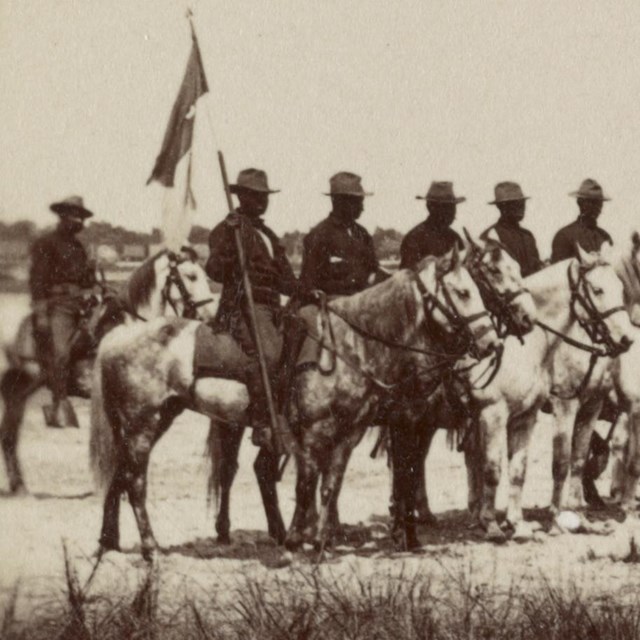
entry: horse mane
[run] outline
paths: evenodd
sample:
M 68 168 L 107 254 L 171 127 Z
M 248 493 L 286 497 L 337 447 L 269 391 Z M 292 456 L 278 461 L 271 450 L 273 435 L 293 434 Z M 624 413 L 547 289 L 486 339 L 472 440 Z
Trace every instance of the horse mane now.
M 157 285 L 156 281 L 155 266 L 156 261 L 162 256 L 166 254 L 166 250 L 161 250 L 146 260 L 132 273 L 125 286 L 123 293 L 126 303 L 130 309 L 136 310 L 150 302 L 151 294 Z
M 341 297 L 329 303 L 343 319 L 366 332 L 386 340 L 401 341 L 407 338 L 407 334 L 412 328 L 408 323 L 414 323 L 418 312 L 416 299 L 411 286 L 412 279 L 416 276 L 409 270 L 405 269 L 398 271 L 389 278 L 378 284 L 350 296 Z

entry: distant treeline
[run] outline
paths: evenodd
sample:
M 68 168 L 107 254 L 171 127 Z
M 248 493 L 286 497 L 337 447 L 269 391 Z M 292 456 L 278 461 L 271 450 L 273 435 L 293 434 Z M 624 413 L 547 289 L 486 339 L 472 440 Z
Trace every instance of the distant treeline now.
M 107 222 L 91 221 L 80 236 L 83 241 L 93 245 L 108 244 L 117 246 L 128 245 L 151 245 L 160 243 L 162 236 L 160 229 L 154 227 L 150 233 L 145 233 L 129 230 L 121 226 L 114 226 Z M 379 259 L 392 259 L 398 257 L 402 234 L 394 229 L 385 229 L 377 227 L 373 234 L 374 246 Z M 8 224 L 0 221 L 0 239 L 31 242 L 44 231 L 29 221 L 19 221 Z M 305 234 L 299 231 L 285 232 L 282 237 L 282 242 L 289 256 L 298 256 L 302 254 L 303 241 Z M 188 240 L 193 244 L 207 244 L 210 229 L 195 224 L 192 229 Z

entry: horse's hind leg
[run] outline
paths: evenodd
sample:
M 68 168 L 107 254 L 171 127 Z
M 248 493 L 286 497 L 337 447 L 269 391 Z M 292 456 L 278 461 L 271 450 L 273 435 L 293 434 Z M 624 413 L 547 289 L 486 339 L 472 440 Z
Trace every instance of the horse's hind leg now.
M 119 520 L 121 496 L 124 486 L 121 466 L 119 464 L 115 472 L 104 500 L 103 513 L 103 523 L 99 542 L 101 550 L 120 550 L 119 541 Z
M 628 427 L 629 435 L 627 447 L 626 466 L 624 476 L 624 483 L 622 488 L 621 505 L 622 509 L 626 512 L 628 517 L 633 515 L 635 520 L 636 508 L 635 497 L 639 476 L 640 478 L 640 403 L 634 402 L 629 413 Z
M 562 508 L 564 488 L 569 471 L 571 457 L 571 436 L 579 403 L 575 399 L 562 401 L 556 398 L 552 400 L 554 412 L 553 459 L 552 465 L 553 489 L 551 511 L 557 513 Z
M 215 525 L 219 543 L 230 544 L 230 520 L 229 516 L 230 500 L 230 493 L 233 482 L 238 469 L 238 457 L 244 431 L 243 427 L 226 428 L 224 426 L 218 429 L 218 436 L 220 440 L 221 454 L 219 474 L 220 497 Z
M 254 469 L 260 490 L 267 519 L 269 535 L 279 544 L 283 544 L 286 536 L 286 531 L 279 507 L 277 488 L 279 456 L 269 449 L 262 447 L 254 463 Z
M 0 423 L 0 441 L 8 475 L 10 492 L 14 494 L 26 492 L 21 468 L 17 454 L 17 450 L 19 438 L 19 430 L 23 420 L 27 400 L 41 385 L 41 381 L 33 377 L 29 374 L 19 369 L 10 369 L 4 373 L 0 386 L 0 390 L 4 401 L 4 414 Z
M 628 461 L 629 433 L 629 422 L 630 418 L 629 413 L 625 412 L 620 414 L 611 442 L 612 473 L 610 493 L 610 497 L 615 501 L 620 501 L 623 493 L 625 481 L 626 468 Z

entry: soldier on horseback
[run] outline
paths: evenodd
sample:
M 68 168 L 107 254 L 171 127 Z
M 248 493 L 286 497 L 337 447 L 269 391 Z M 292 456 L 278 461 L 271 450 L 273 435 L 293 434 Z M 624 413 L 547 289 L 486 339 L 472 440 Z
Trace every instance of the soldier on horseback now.
M 87 292 L 95 283 L 95 270 L 82 243 L 75 237 L 83 228 L 85 220 L 93 215 L 84 205 L 81 196 L 73 196 L 51 205 L 50 209 L 61 218 L 56 229 L 38 239 L 32 247 L 29 283 L 32 299 L 34 336 L 38 360 L 46 376 L 53 395 L 53 405 L 50 412 L 45 411 L 48 426 L 58 428 L 78 426 L 73 409 L 68 399 L 68 388 L 70 356 L 73 338 L 78 328 Z
M 500 218 L 496 223 L 488 228 L 481 234 L 481 238 L 485 240 L 493 229 L 500 242 L 519 265 L 522 277 L 526 277 L 539 270 L 542 266 L 535 238 L 529 230 L 519 226 L 524 217 L 527 197 L 524 196 L 520 185 L 514 182 L 506 181 L 497 184 L 494 189 L 495 199 L 488 204 L 496 205 L 500 212 Z
M 427 219 L 409 231 L 403 240 L 400 251 L 401 257 L 400 268 L 415 268 L 420 261 L 427 256 L 441 256 L 447 253 L 455 246 L 462 250 L 463 246 L 461 238 L 451 227 L 456 215 L 457 205 L 465 201 L 466 197 L 455 197 L 452 182 L 432 182 L 426 196 L 416 196 L 416 199 L 425 200 L 427 209 L 429 213 Z
M 356 222 L 364 210 L 364 198 L 373 194 L 364 191 L 360 176 L 349 172 L 339 172 L 330 179 L 330 191 L 327 195 L 331 197 L 332 209 L 327 218 L 313 228 L 304 239 L 304 251 L 300 279 L 302 284 L 309 290 L 321 290 L 330 296 L 341 295 L 351 295 L 387 278 L 390 275 L 379 267 L 371 236 L 365 228 Z
M 231 334 L 250 358 L 244 372 L 244 380 L 250 396 L 250 418 L 253 429 L 252 442 L 258 446 L 270 445 L 270 419 L 265 389 L 262 381 L 246 296 L 244 289 L 242 269 L 234 237 L 235 229 L 239 227 L 245 256 L 245 265 L 252 288 L 255 304 L 256 330 L 262 345 L 272 388 L 277 388 L 275 381 L 283 344 L 283 338 L 278 328 L 281 308 L 280 296 L 299 296 L 300 286 L 277 235 L 264 222 L 263 217 L 267 210 L 270 195 L 279 191 L 269 189 L 266 172 L 251 167 L 240 172 L 236 184 L 230 185 L 230 189 L 238 198 L 240 206 L 213 229 L 209 238 L 210 255 L 205 269 L 211 279 L 223 285 L 218 314 L 218 326 Z

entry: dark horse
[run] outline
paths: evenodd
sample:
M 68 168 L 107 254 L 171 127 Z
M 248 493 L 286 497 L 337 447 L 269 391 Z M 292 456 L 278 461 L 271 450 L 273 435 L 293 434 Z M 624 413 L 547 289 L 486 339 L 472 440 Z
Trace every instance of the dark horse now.
M 194 305 L 200 307 L 202 318 L 214 317 L 215 310 L 206 276 L 202 268 L 194 261 L 185 260 L 165 250 L 148 259 L 134 271 L 118 296 L 114 297 L 104 289 L 101 303 L 92 310 L 73 340 L 72 360 L 76 362 L 70 377 L 72 395 L 88 398 L 91 392 L 91 369 L 97 343 L 108 330 L 123 322 L 134 322 L 173 313 L 180 315 L 194 312 Z M 9 367 L 4 373 L 0 382 L 0 390 L 4 403 L 4 413 L 0 422 L 0 441 L 9 479 L 10 492 L 15 494 L 27 491 L 17 453 L 19 431 L 29 397 L 47 383 L 36 362 L 31 329 L 32 323 L 29 315 L 23 320 L 16 340 L 6 348 Z M 205 306 L 193 301 L 207 301 Z

